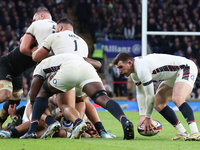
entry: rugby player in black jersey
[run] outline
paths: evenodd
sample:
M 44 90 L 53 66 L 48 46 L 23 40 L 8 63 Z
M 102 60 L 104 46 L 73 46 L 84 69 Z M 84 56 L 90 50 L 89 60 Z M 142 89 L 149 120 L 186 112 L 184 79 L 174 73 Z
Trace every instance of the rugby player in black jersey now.
M 5 102 L 2 108 L 0 116 L 0 127 L 4 123 L 8 116 L 8 108 L 10 104 L 14 105 L 16 102 L 17 106 L 19 104 L 21 99 L 21 95 L 23 94 L 22 73 L 26 70 L 36 65 L 36 61 L 35 63 L 32 59 L 32 57 L 25 55 L 20 52 L 19 47 L 18 47 L 5 55 L 0 57 L 0 103 L 1 103 Z

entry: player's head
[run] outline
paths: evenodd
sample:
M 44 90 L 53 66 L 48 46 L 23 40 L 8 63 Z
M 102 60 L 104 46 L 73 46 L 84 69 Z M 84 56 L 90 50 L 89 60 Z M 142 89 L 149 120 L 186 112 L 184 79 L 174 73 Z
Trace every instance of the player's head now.
M 33 21 L 41 20 L 46 19 L 48 19 L 52 20 L 52 17 L 50 13 L 47 9 L 40 9 L 42 10 L 38 10 L 33 17 Z
M 57 23 L 56 30 L 56 32 L 65 31 L 63 30 L 68 30 L 73 31 L 73 25 L 72 21 L 66 18 L 64 18 L 60 19 Z
M 130 54 L 125 52 L 122 52 L 118 54 L 113 60 L 113 64 L 116 65 L 119 70 L 120 73 L 126 75 L 124 76 L 129 76 L 131 72 L 132 73 L 134 70 L 134 59 Z

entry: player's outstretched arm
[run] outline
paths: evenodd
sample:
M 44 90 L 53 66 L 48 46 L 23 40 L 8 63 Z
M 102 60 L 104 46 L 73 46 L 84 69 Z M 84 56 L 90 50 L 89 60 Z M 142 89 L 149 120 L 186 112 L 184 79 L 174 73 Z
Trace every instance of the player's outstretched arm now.
M 48 51 L 43 47 L 41 47 L 39 48 L 32 53 L 32 59 L 36 62 L 40 62 L 41 61 L 48 56 L 49 52 L 50 51 Z
M 100 61 L 89 58 L 85 58 L 85 57 L 83 58 L 89 63 L 97 70 L 99 70 L 100 69 L 102 65 Z

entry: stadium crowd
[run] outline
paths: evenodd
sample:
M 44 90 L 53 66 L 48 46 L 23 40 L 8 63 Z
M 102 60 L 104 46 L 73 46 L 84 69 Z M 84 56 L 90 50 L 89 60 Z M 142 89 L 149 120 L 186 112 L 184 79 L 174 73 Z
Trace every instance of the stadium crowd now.
M 84 33 L 88 28 L 95 43 L 98 39 L 107 40 L 141 40 L 141 30 L 142 8 L 142 0 L 79 0 L 77 7 L 76 16 L 78 20 L 80 29 L 79 31 Z M 54 21 L 58 21 L 61 17 L 68 17 L 67 9 L 76 3 L 70 0 L 29 0 L 31 1 L 23 0 L 18 1 L 10 0 L 9 1 L 3 0 L 0 3 L 0 55 L 4 55 L 12 50 L 19 45 L 20 38 L 23 36 L 26 30 L 31 23 L 33 14 L 37 11 L 38 8 L 46 7 L 51 13 Z M 200 9 L 200 0 L 148 0 L 148 18 L 147 22 L 148 26 L 148 31 L 180 31 L 182 32 L 187 31 L 196 32 L 200 31 L 200 21 L 199 17 Z M 148 37 L 148 43 L 152 53 L 163 53 L 181 56 L 191 59 L 200 67 L 199 51 L 200 47 L 199 36 L 158 36 L 152 35 Z M 25 92 L 24 96 L 26 96 L 26 91 L 29 90 L 32 77 L 32 69 L 30 69 L 24 73 L 24 86 Z M 200 88 L 200 68 L 199 73 L 194 91 L 193 97 L 198 98 L 197 89 Z
M 11 51 L 18 46 L 19 46 L 20 42 L 20 38 L 24 35 L 27 29 L 30 25 L 32 21 L 32 18 L 34 14 L 37 10 L 42 8 L 45 7 L 51 12 L 53 20 L 57 21 L 61 18 L 63 17 L 67 17 L 68 19 L 67 10 L 67 4 L 65 0 L 33 0 L 29 1 L 25 0 L 16 1 L 12 0 L 6 1 L 7 0 L 4 0 L 0 1 L 0 52 L 0 56 L 4 55 Z M 30 87 L 30 85 L 32 78 L 33 68 L 28 70 L 23 74 L 24 77 L 23 82 L 24 92 L 23 97 L 26 97 L 28 91 Z
M 142 1 L 136 0 L 107 0 L 103 1 L 91 1 L 90 5 L 91 11 L 89 23 L 91 34 L 93 35 L 93 39 L 101 38 L 103 40 L 141 40 L 141 33 Z M 184 0 L 148 0 L 148 18 L 147 22 L 148 26 L 148 31 L 163 31 L 196 32 L 200 31 L 200 0 L 192 0 L 188 1 Z M 162 53 L 180 56 L 183 56 L 194 61 L 199 68 L 200 65 L 200 56 L 199 58 L 200 50 L 200 36 L 169 36 L 161 35 L 163 36 L 148 35 L 148 43 L 150 47 L 152 53 Z M 191 93 L 191 98 L 198 98 L 198 95 L 196 91 L 200 88 L 200 75 L 199 73 L 196 84 L 192 94 Z M 200 68 L 199 71 L 200 74 Z
M 128 0 L 94 0 L 88 1 L 84 0 L 80 0 L 77 7 L 76 16 L 77 16 L 81 34 L 88 30 L 85 28 L 88 26 L 93 38 L 94 42 L 100 37 L 103 40 L 141 40 L 141 7 L 141 1 L 137 0 L 132 1 Z M 36 12 L 40 9 L 42 11 L 41 16 L 48 16 L 42 19 L 51 19 L 51 13 L 54 21 L 57 21 L 61 18 L 65 17 L 63 22 L 59 23 L 66 25 L 64 30 L 61 26 L 56 27 L 56 32 L 60 31 L 69 30 L 71 31 L 70 35 L 74 34 L 71 21 L 68 20 L 67 10 L 68 4 L 72 5 L 72 1 L 58 0 L 54 1 L 48 0 L 17 1 L 17 2 L 11 0 L 9 1 L 1 1 L 0 4 L 1 10 L 0 23 L 0 51 L 2 56 L 8 54 L 14 54 L 15 48 L 19 46 L 21 37 L 26 33 L 33 41 L 35 36 L 32 32 L 26 32 L 29 31 L 34 31 L 35 28 L 31 30 L 29 26 L 35 23 L 38 23 Z M 190 31 L 192 32 L 199 31 L 200 26 L 199 19 L 199 7 L 200 1 L 194 0 L 190 1 L 178 0 L 164 1 L 166 0 L 153 1 L 149 1 L 148 14 L 148 18 L 147 22 L 149 31 Z M 199 37 L 193 36 L 190 37 L 186 36 L 181 37 L 177 36 L 170 37 L 166 36 L 158 36 L 152 35 L 147 37 L 152 53 L 163 53 L 185 57 L 195 62 L 198 67 L 200 66 L 199 52 Z M 115 118 L 119 119 L 124 131 L 124 139 L 134 139 L 133 123 L 127 119 L 118 103 L 110 99 L 104 91 L 99 77 L 94 69 L 93 71 L 98 78 L 98 84 L 93 81 L 83 88 L 86 93 L 89 96 L 101 106 L 109 111 Z M 33 113 L 31 120 L 31 124 L 26 134 L 20 138 L 37 138 L 36 130 L 41 116 L 46 109 L 46 104 L 48 104 L 48 100 L 52 87 L 45 83 L 44 84 L 34 102 Z M 48 126 L 47 131 L 43 134 L 41 138 L 50 137 L 62 126 L 49 114 L 44 120 Z M 72 132 L 71 139 L 80 138 L 81 134 L 87 130 L 87 126 L 79 116 L 72 121 L 75 127 Z M 27 97 L 32 77 L 33 68 L 28 71 L 24 72 L 23 85 L 23 96 Z M 92 116 L 97 118 L 98 120 L 94 125 L 102 138 L 115 138 L 116 136 L 106 131 L 97 116 Z M 19 136 L 16 128 L 12 131 L 1 131 L 1 138 L 10 138 L 12 134 L 14 130 L 18 138 Z M 32 55 L 31 47 L 29 51 L 34 59 L 30 61 L 34 63 L 42 61 L 43 57 L 40 59 L 35 55 L 43 53 L 36 52 Z M 24 58 L 20 56 L 26 55 L 26 53 L 22 52 L 23 48 L 26 50 L 22 45 L 27 45 L 27 42 L 23 42 L 28 39 L 24 37 L 19 51 L 22 54 L 17 58 Z M 191 96 L 198 97 L 200 85 L 198 81 Z M 189 127 L 192 129 L 190 134 L 198 134 L 198 137 L 194 139 L 199 141 L 199 133 L 197 128 L 193 125 Z M 46 52 L 47 48 L 43 45 L 38 49 Z M 48 27 L 52 30 L 54 30 L 55 24 Z M 190 121 L 195 122 L 195 121 L 192 113 Z M 57 47 L 52 48 L 50 44 L 48 49 L 58 49 Z M 36 13 L 32 19 L 37 22 L 32 23 L 31 17 Z M 68 89 L 57 90 L 61 93 Z M 54 31 L 51 31 L 52 37 L 55 36 Z M 63 43 L 57 45 L 67 45 L 64 40 Z M 19 70 L 12 66 L 16 70 L 11 72 L 16 72 Z M 62 138 L 68 136 L 66 135 L 60 135 Z M 5 121 L 6 118 L 1 118 L 1 121 Z M 200 70 L 199 71 L 199 75 L 197 79 L 199 82 Z M 81 127 L 80 133 L 76 132 Z M 47 37 L 49 43 L 53 43 Z M 89 50 L 86 43 L 86 51 Z M 82 58 L 79 60 L 82 61 L 87 65 Z M 50 13 L 42 8 L 48 9 Z M 106 94 L 106 98 L 101 96 Z M 168 117 L 169 122 L 174 125 L 170 120 Z M 46 20 L 49 24 L 53 23 Z M 89 87 L 93 86 L 92 91 Z M 62 67 L 59 71 L 64 70 Z M 22 68 L 26 65 L 21 65 Z M 76 34 L 71 37 L 77 36 Z M 75 40 L 75 46 L 77 44 Z M 48 131 L 54 131 L 52 133 Z M 191 137 L 189 140 L 193 140 Z M 63 55 L 62 57 L 67 57 Z M 99 91 L 95 93 L 98 89 Z

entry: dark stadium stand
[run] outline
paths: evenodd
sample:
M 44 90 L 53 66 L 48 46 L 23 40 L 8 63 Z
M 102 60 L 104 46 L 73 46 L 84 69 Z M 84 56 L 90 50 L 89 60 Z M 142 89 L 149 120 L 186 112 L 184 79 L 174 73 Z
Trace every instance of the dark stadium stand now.
M 0 55 L 4 55 L 20 44 L 19 41 L 24 34 L 26 30 L 31 23 L 33 15 L 39 8 L 46 7 L 51 12 L 54 21 L 58 21 L 61 17 L 69 17 L 74 23 L 75 29 L 78 34 L 85 39 L 89 46 L 90 50 L 90 57 L 93 44 L 99 39 L 104 40 L 141 40 L 141 29 L 142 5 L 140 0 L 29 0 L 21 0 L 17 1 L 11 0 L 0 0 Z M 182 32 L 186 31 L 195 32 L 200 32 L 200 0 L 194 0 L 189 1 L 185 0 L 148 0 L 148 18 L 147 22 L 148 26 L 148 31 L 178 31 Z M 165 53 L 174 55 L 183 56 L 192 60 L 196 63 L 199 68 L 200 64 L 200 60 L 199 56 L 200 52 L 200 37 L 196 36 L 156 36 L 152 35 L 148 37 L 148 43 L 152 53 Z M 29 89 L 32 77 L 33 68 L 24 72 L 24 89 Z M 197 92 L 200 87 L 200 68 L 199 72 L 194 90 L 193 91 L 193 97 L 198 98 Z

